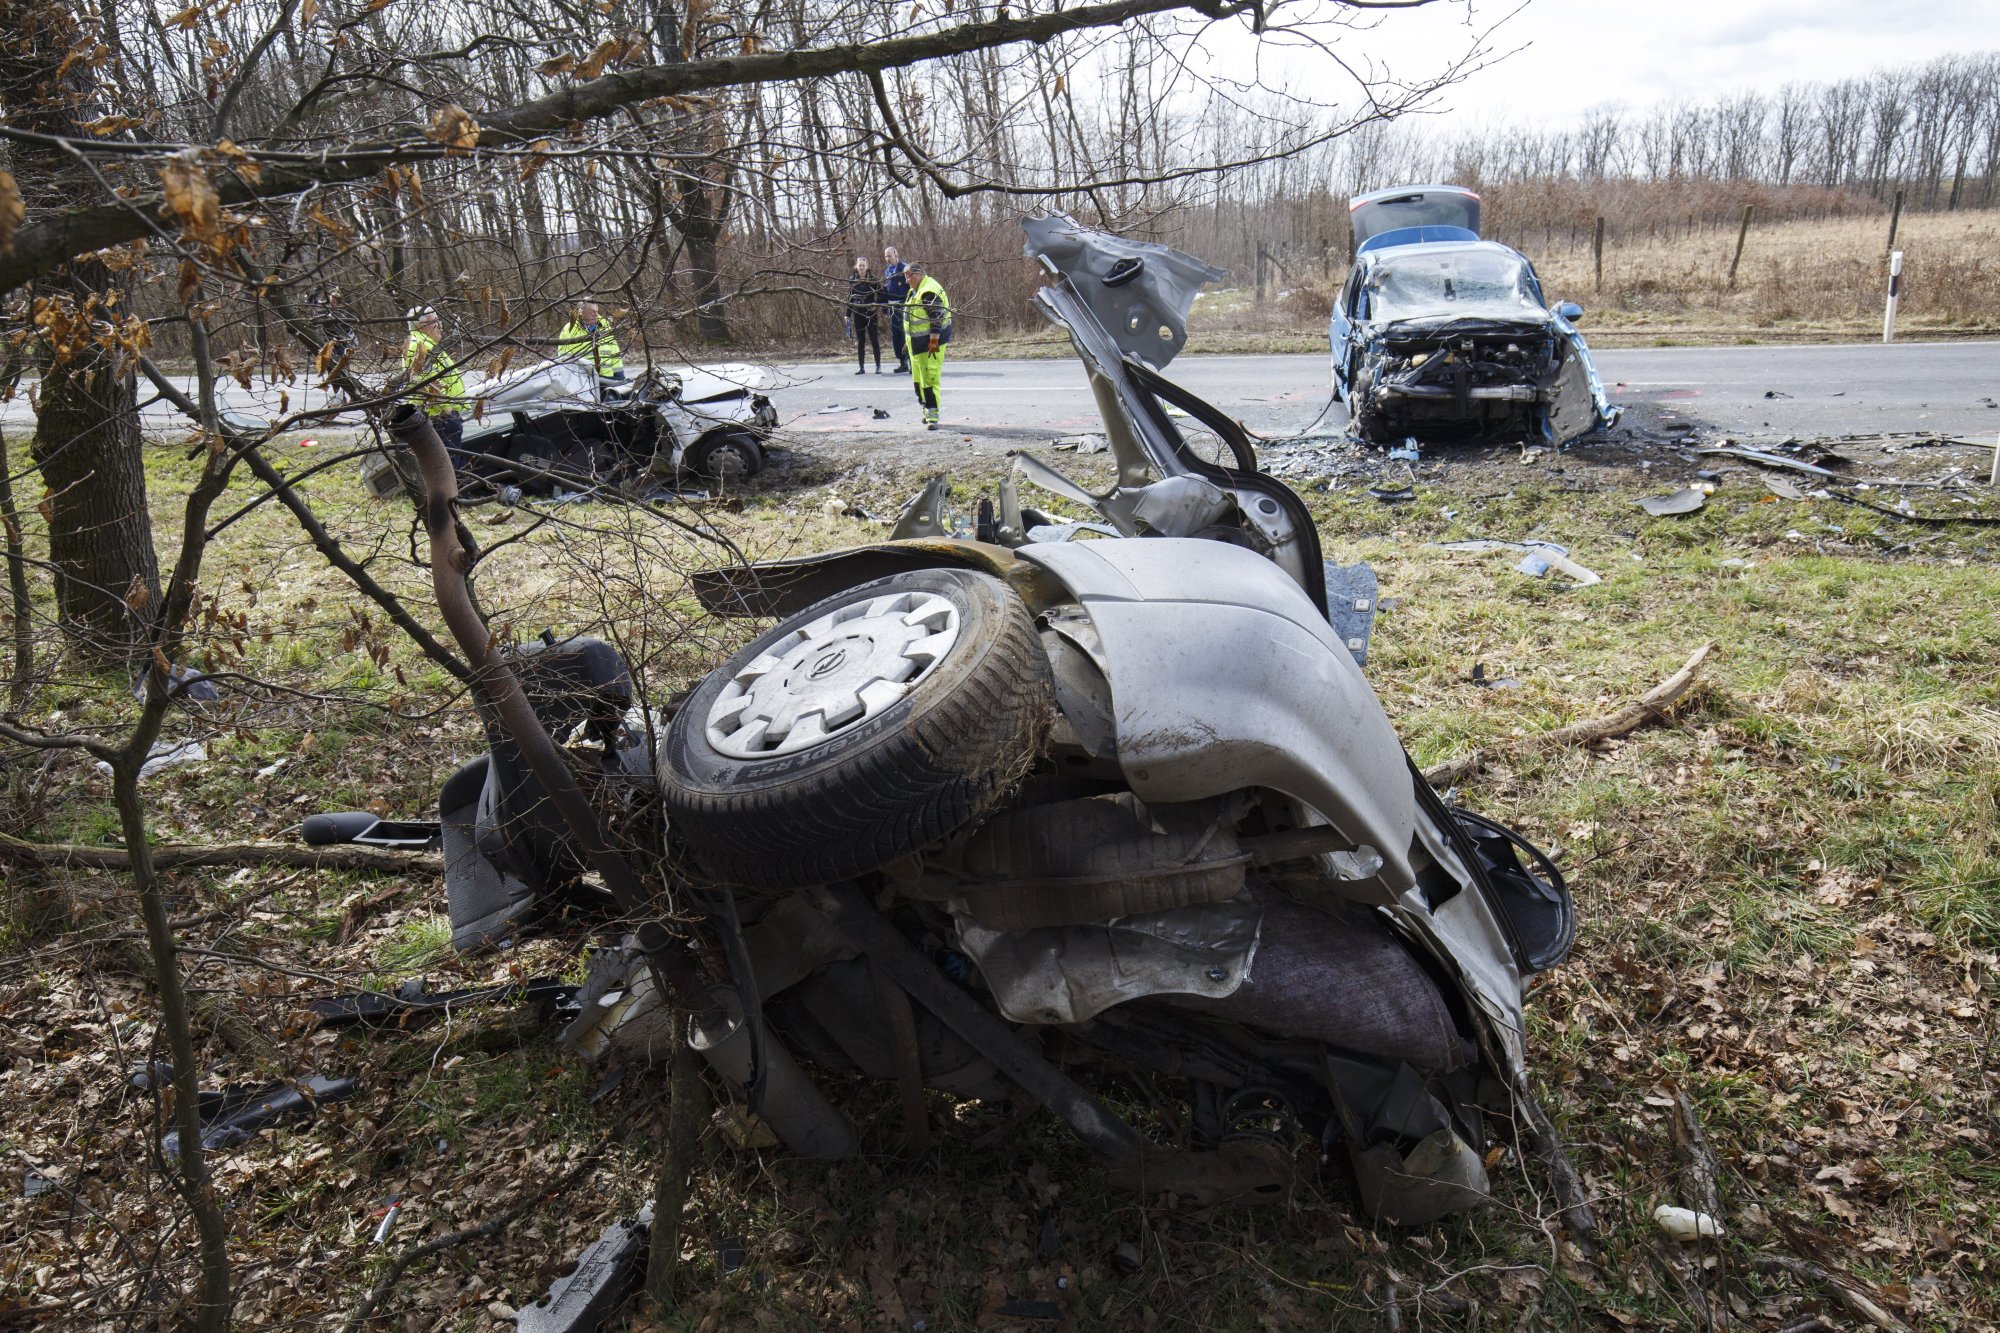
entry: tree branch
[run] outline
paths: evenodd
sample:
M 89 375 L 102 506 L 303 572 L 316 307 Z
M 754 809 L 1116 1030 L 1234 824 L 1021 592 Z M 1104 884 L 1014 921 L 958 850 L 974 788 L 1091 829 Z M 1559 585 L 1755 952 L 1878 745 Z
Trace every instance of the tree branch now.
M 326 869 L 400 875 L 442 875 L 443 861 L 441 856 L 393 852 L 365 846 L 310 847 L 298 844 L 253 842 L 203 845 L 160 845 L 151 849 L 154 868 L 233 867 L 279 866 L 302 869 Z M 0 832 L 0 862 L 122 871 L 131 868 L 131 853 L 125 849 L 60 843 L 36 843 Z
M 1650 721 L 1663 719 L 1667 708 L 1680 699 L 1693 684 L 1705 659 L 1716 646 L 1712 641 L 1697 649 L 1679 670 L 1632 703 L 1607 716 L 1573 723 L 1538 736 L 1524 739 L 1524 747 L 1539 750 L 1588 745 L 1629 734 Z M 1490 750 L 1476 750 L 1425 769 L 1422 776 L 1435 787 L 1446 787 L 1477 774 L 1494 757 Z
M 476 145 L 490 150 L 516 147 L 643 102 L 757 84 L 878 71 L 1020 42 L 1043 43 L 1071 32 L 1118 25 L 1151 15 L 1186 9 L 1217 21 L 1250 11 L 1250 0 L 1112 0 L 1032 16 L 961 24 L 932 32 L 868 43 L 853 43 L 647 66 L 610 73 L 484 116 Z M 0 294 L 54 271 L 74 256 L 131 241 L 173 222 L 160 193 L 151 192 L 134 198 L 71 209 L 19 229 L 12 249 L 0 254 Z M 254 181 L 237 171 L 215 183 L 224 207 L 299 193 L 315 184 L 357 181 L 396 163 L 438 157 L 445 149 L 426 138 L 404 138 L 373 141 L 321 157 L 261 161 Z M 79 152 L 92 145 L 79 139 Z

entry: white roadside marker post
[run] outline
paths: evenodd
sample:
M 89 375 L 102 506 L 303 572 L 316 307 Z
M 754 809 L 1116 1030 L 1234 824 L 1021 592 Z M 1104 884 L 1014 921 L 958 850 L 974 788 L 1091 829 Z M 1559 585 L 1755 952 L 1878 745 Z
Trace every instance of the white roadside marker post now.
M 1893 337 L 1895 316 L 1900 290 L 1900 280 L 1902 271 L 1904 251 L 1893 251 L 1890 257 L 1889 283 L 1884 316 L 1882 342 L 1886 344 L 1892 341 Z
M 1989 487 L 2000 487 L 2000 434 L 1996 434 L 1992 464 L 1989 477 Z

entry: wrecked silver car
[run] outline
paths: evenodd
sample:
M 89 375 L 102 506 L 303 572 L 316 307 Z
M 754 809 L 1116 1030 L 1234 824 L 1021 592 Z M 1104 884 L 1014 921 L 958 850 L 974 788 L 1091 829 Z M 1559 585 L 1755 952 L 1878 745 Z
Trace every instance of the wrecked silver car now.
M 1528 976 L 1561 962 L 1575 934 L 1572 899 L 1551 861 L 1504 827 L 1445 802 L 1412 766 L 1361 669 L 1376 597 L 1370 571 L 1329 562 L 1301 499 L 1263 472 L 1240 426 L 1160 373 L 1181 347 L 1194 293 L 1220 274 L 1189 255 L 1092 231 L 1058 215 L 1024 223 L 1045 313 L 1069 333 L 1089 374 L 1117 466 L 1116 484 L 1100 493 L 1021 455 L 966 535 L 947 530 L 936 481 L 909 507 L 889 542 L 698 575 L 695 589 L 709 610 L 775 622 L 678 700 L 655 750 L 631 723 L 632 676 L 607 643 L 552 640 L 515 654 L 514 670 L 541 720 L 595 776 L 599 807 L 623 811 L 631 844 L 657 846 L 700 924 L 707 1001 L 689 1042 L 788 1148 L 823 1159 L 852 1155 L 881 1131 L 854 1125 L 827 1091 L 843 1073 L 898 1083 L 906 1149 L 929 1141 L 924 1089 L 1050 1109 L 1132 1186 L 1206 1200 L 1285 1198 L 1302 1163 L 1340 1146 L 1368 1211 L 1410 1225 L 1479 1203 L 1501 1143 L 1546 1132 L 1527 1093 L 1522 1006 Z M 440 810 L 455 945 L 497 948 L 602 900 L 505 730 L 489 719 L 491 751 L 447 782 Z M 644 1058 L 672 1034 L 641 931 L 595 952 L 567 1039 L 591 1054 Z M 1135 1089 L 1185 1110 L 1143 1130 L 1111 1109 Z M 1089 517 L 1060 523 L 1021 504 L 1023 482 L 1064 498 Z M 1229 462 L 1216 464 L 1191 447 L 1180 420 L 1213 433 Z
M 1560 445 L 1617 420 L 1576 323 L 1583 311 L 1571 301 L 1548 305 L 1532 264 L 1516 250 L 1480 237 L 1480 198 L 1460 186 L 1405 186 L 1358 196 L 1352 203 L 1357 257 L 1334 306 L 1329 329 L 1335 392 L 1349 405 L 1351 429 L 1369 442 L 1504 440 Z

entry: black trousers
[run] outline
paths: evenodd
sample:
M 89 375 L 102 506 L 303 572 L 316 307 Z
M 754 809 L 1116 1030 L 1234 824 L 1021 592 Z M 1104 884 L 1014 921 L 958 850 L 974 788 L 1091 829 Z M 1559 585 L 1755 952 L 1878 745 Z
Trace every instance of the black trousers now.
M 872 317 L 865 319 L 855 319 L 853 323 L 859 369 L 867 369 L 867 348 L 872 344 L 876 369 L 881 369 L 882 353 L 877 321 Z
M 899 369 L 906 369 L 908 365 L 908 353 L 902 309 L 900 303 L 891 303 L 889 316 L 892 350 L 897 359 Z

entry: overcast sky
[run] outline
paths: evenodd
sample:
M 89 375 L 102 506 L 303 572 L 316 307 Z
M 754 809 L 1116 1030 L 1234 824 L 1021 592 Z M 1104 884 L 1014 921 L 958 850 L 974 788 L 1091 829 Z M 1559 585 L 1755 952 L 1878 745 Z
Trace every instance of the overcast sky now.
M 1640 108 L 1663 98 L 1701 99 L 1746 88 L 1770 91 L 1790 80 L 1836 79 L 1947 54 L 2000 49 L 2000 0 L 1526 0 L 1470 0 L 1471 19 L 1480 29 L 1498 24 L 1492 42 L 1499 51 L 1523 48 L 1445 94 L 1455 120 L 1470 117 L 1544 123 L 1569 117 L 1552 113 L 1551 95 L 1572 113 L 1608 103 Z M 1372 33 L 1355 33 L 1340 45 L 1385 62 L 1397 75 L 1415 77 L 1436 70 L 1443 52 L 1463 52 L 1468 42 L 1466 3 L 1387 13 Z

